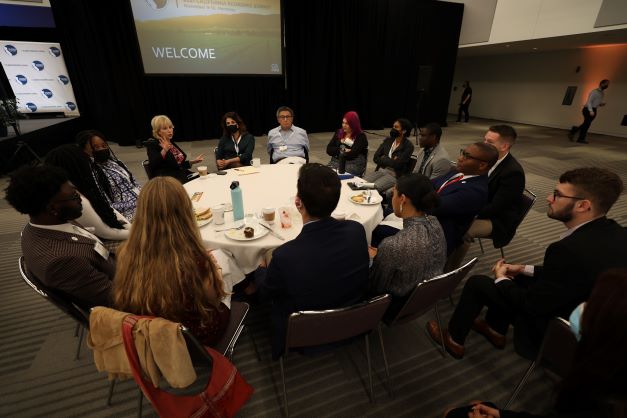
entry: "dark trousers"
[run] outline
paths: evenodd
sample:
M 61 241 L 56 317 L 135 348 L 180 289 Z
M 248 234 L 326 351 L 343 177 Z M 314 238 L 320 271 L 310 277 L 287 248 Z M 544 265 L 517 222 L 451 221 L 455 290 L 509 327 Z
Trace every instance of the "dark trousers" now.
M 467 104 L 460 104 L 458 113 L 457 122 L 460 122 L 462 118 L 462 112 L 464 115 L 464 121 L 467 122 L 469 121 L 469 103 L 465 103 Z
M 499 291 L 492 278 L 482 275 L 477 275 L 470 277 L 465 285 L 459 302 L 449 322 L 448 330 L 454 341 L 463 345 L 474 321 L 479 315 L 484 306 L 488 307 L 485 319 L 492 329 L 502 335 L 506 334 L 509 326 L 520 313 L 505 300 Z M 535 281 L 532 277 L 518 276 L 515 280 L 517 284 L 525 288 Z
M 574 134 L 579 131 L 578 142 L 582 142 L 585 141 L 587 133 L 590 127 L 592 122 L 595 118 L 597 114 L 597 110 L 598 109 L 594 108 L 594 116 L 590 115 L 590 113 L 587 107 L 582 108 L 582 113 L 584 118 L 584 122 L 578 127 L 576 127 L 571 130 L 571 134 Z

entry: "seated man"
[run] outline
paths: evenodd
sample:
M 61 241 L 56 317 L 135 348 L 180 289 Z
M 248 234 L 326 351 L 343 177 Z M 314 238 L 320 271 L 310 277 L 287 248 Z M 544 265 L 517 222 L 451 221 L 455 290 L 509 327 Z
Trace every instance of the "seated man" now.
M 498 158 L 498 152 L 494 146 L 481 142 L 468 145 L 460 154 L 457 161 L 457 172 L 436 178 L 432 182 L 440 198 L 440 205 L 432 214 L 437 217 L 443 228 L 447 243 L 447 255 L 451 254 L 463 242 L 462 238 L 475 217 L 488 200 L 488 182 L 487 175 L 489 170 L 496 162 Z M 445 272 L 450 270 L 445 266 Z
M 413 172 L 422 174 L 432 179 L 442 176 L 448 173 L 452 168 L 451 160 L 448 153 L 440 143 L 440 139 L 442 134 L 442 128 L 436 123 L 429 123 L 420 129 L 419 143 L 420 149 L 417 155 L 417 162 Z
M 341 184 L 337 175 L 331 168 L 317 164 L 305 164 L 300 169 L 295 202 L 303 221 L 303 229 L 297 237 L 277 248 L 267 269 L 260 268 L 257 273 L 257 285 L 261 298 L 271 299 L 273 303 L 273 323 L 274 333 L 272 343 L 273 358 L 277 359 L 283 353 L 288 316 L 295 311 L 339 308 L 351 305 L 361 300 L 366 290 L 368 279 L 369 258 L 366 236 L 363 226 L 355 221 L 338 221 L 330 216 L 339 201 Z
M 627 230 L 605 216 L 622 192 L 624 184 L 617 175 L 607 170 L 598 168 L 578 168 L 562 174 L 553 192 L 547 197 L 548 205 L 547 213 L 549 217 L 561 221 L 569 229 L 561 235 L 560 240 L 549 245 L 545 253 L 543 266 L 530 266 L 507 264 L 500 259 L 493 268 L 494 278 L 486 276 L 473 276 L 465 284 L 461 298 L 449 323 L 448 330 L 442 330 L 447 351 L 457 359 L 464 355 L 464 342 L 471 328 L 483 335 L 497 348 L 504 348 L 506 334 L 510 323 L 514 325 L 514 343 L 518 354 L 534 359 L 549 320 L 556 316 L 567 318 L 574 308 L 587 299 L 598 275 L 607 269 L 627 266 Z M 441 341 L 437 323 L 431 320 L 427 325 L 428 332 L 435 341 Z M 489 307 L 484 320 L 477 319 L 484 306 Z
M 294 114 L 291 108 L 282 105 L 276 112 L 277 119 L 280 125 L 269 131 L 267 149 L 271 159 L 271 163 L 276 163 L 285 159 L 286 162 L 300 162 L 304 163 L 308 160 L 309 144 L 307 133 L 305 130 L 293 125 Z
M 28 270 L 45 286 L 59 291 L 69 296 L 73 302 L 86 309 L 97 305 L 108 306 L 112 279 L 115 272 L 115 265 L 108 251 L 97 237 L 72 221 L 81 216 L 82 208 L 80 196 L 76 189 L 68 180 L 65 172 L 58 168 L 47 166 L 23 168 L 14 174 L 6 191 L 6 199 L 18 212 L 30 215 L 30 221 L 22 231 L 21 242 L 23 257 Z
M 500 154 L 497 162 L 490 170 L 488 174 L 488 189 L 489 193 L 488 204 L 478 213 L 477 218 L 472 224 L 464 237 L 465 243 L 460 248 L 459 263 L 460 265 L 474 238 L 491 238 L 495 247 L 500 248 L 508 244 L 513 238 L 523 215 L 522 210 L 522 196 L 525 186 L 525 174 L 522 167 L 510 152 L 511 148 L 515 143 L 517 134 L 513 127 L 506 125 L 496 125 L 489 128 L 484 138 L 484 142 L 495 146 Z
M 498 157 L 498 152 L 493 146 L 480 142 L 466 146 L 458 158 L 457 170 L 433 180 L 432 183 L 440 198 L 440 204 L 431 214 L 437 217 L 443 229 L 447 245 L 447 257 L 462 243 L 462 237 L 481 208 L 487 203 L 488 197 L 487 173 Z M 386 217 L 382 223 L 374 229 L 372 237 L 372 244 L 375 248 L 385 237 L 390 236 L 402 229 L 402 221 L 393 214 Z M 444 271 L 450 271 L 448 259 Z

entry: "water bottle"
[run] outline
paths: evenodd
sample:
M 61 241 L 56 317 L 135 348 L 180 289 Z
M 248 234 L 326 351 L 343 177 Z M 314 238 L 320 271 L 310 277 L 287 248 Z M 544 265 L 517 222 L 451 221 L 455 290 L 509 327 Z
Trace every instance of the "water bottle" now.
M 343 174 L 345 173 L 346 161 L 345 157 L 342 152 L 341 154 L 340 152 L 339 159 L 339 163 L 338 172 L 339 174 Z
M 236 221 L 244 219 L 244 211 L 242 193 L 241 189 L 238 181 L 233 181 L 230 186 L 231 192 L 231 196 L 233 211 L 233 215 L 234 221 Z

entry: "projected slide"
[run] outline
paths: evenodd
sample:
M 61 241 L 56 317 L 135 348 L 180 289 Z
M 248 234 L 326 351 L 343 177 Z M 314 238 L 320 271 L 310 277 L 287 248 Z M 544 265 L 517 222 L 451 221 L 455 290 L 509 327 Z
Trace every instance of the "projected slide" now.
M 145 72 L 149 74 L 243 74 L 282 75 L 280 0 L 131 0 L 131 4 Z

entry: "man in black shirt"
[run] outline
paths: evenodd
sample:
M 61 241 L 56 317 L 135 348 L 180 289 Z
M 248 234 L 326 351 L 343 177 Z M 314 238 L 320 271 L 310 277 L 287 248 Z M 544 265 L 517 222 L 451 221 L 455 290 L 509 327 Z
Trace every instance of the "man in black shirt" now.
M 465 81 L 462 86 L 464 88 L 461 99 L 459 107 L 458 117 L 457 118 L 457 122 L 461 122 L 462 112 L 464 113 L 464 121 L 467 123 L 469 120 L 469 106 L 471 102 L 472 98 L 472 90 L 469 81 Z

